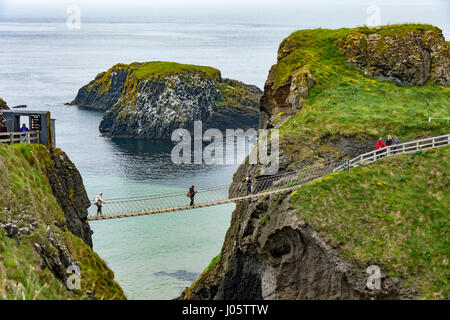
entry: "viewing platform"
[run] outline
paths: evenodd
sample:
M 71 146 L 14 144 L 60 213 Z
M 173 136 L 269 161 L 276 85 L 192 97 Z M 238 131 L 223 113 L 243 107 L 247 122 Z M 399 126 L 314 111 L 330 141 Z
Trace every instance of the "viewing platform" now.
M 0 122 L 6 126 L 6 132 L 0 132 L 0 143 L 12 144 L 21 143 L 31 143 L 29 144 L 39 143 L 44 145 L 49 149 L 53 149 L 55 146 L 55 119 L 51 119 L 50 111 L 16 110 L 2 110 L 0 113 Z M 29 131 L 20 131 L 22 124 L 26 125 Z M 26 120 L 22 119 L 24 118 L 29 118 Z

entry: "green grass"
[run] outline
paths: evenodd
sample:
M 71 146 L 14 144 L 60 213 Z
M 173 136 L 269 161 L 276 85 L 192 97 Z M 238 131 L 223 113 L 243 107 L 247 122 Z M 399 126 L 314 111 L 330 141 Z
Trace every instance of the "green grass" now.
M 0 99 L 0 110 L 3 109 L 7 109 L 8 107 L 6 102 L 1 98 Z
M 270 220 L 270 216 L 267 215 L 265 216 L 260 219 L 260 223 L 263 225 L 267 225 L 268 224 Z
M 379 136 L 396 135 L 403 141 L 414 138 L 448 133 L 450 126 L 444 121 L 435 121 L 428 124 L 428 116 L 443 117 L 450 115 L 450 89 L 436 85 L 430 80 L 422 86 L 409 86 L 399 87 L 387 81 L 378 81 L 365 75 L 347 63 L 347 57 L 339 50 L 338 42 L 351 33 L 371 33 L 378 32 L 384 36 L 404 33 L 408 31 L 438 30 L 434 26 L 422 25 L 393 25 L 376 29 L 364 28 L 328 30 L 328 29 L 303 30 L 293 33 L 280 44 L 278 63 L 273 67 L 274 77 L 274 89 L 286 82 L 291 74 L 300 70 L 310 70 L 314 78 L 314 85 L 311 89 L 302 109 L 280 126 L 281 142 L 286 152 L 296 155 L 310 156 L 311 148 L 302 148 L 307 145 L 321 145 L 325 139 L 343 136 L 350 136 L 362 139 L 375 139 Z
M 0 228 L 0 299 L 87 299 L 86 290 L 90 290 L 96 299 L 124 299 L 125 295 L 114 279 L 112 271 L 107 268 L 104 261 L 88 246 L 80 239 L 68 231 L 64 232 L 55 226 L 55 221 L 65 225 L 65 217 L 53 194 L 46 175 L 46 169 L 53 165 L 51 156 L 43 145 L 37 145 L 19 144 L 11 146 L 0 144 L 0 222 L 5 222 L 9 219 L 23 221 L 19 223 L 18 227 L 28 226 L 34 219 L 39 227 L 32 231 L 30 235 L 20 235 L 20 242 L 6 237 L 4 230 Z M 53 237 L 68 248 L 72 259 L 79 261 L 81 269 L 81 291 L 68 291 L 63 283 L 58 279 L 46 268 L 41 268 L 41 258 L 33 247 L 35 242 L 52 252 L 57 253 L 51 244 L 46 229 L 48 225 L 51 229 Z M 17 215 L 22 215 L 22 219 L 17 219 Z M 57 154 L 62 151 L 56 150 Z
M 448 157 L 449 147 L 444 147 L 435 150 L 385 159 L 371 165 L 358 167 L 350 171 L 331 174 L 320 180 L 303 187 L 291 194 L 291 202 L 298 211 L 298 215 L 310 223 L 314 229 L 318 231 L 326 241 L 338 249 L 343 258 L 362 267 L 375 263 L 391 275 L 404 277 L 408 286 L 417 280 L 419 293 L 425 298 L 448 298 L 450 294 L 450 269 L 449 265 L 450 253 L 450 228 L 449 217 L 450 197 L 448 193 L 449 187 L 450 163 Z
M 214 68 L 206 66 L 202 66 L 186 64 L 183 64 L 172 62 L 153 61 L 140 64 L 139 63 L 135 69 L 135 74 L 138 79 L 142 79 L 148 77 L 163 77 L 167 75 L 173 74 L 192 73 L 200 73 L 204 77 L 211 79 L 218 79 L 220 76 L 220 71 Z
M 67 290 L 61 281 L 57 280 L 51 272 L 46 268 L 40 269 L 40 260 L 33 248 L 26 243 L 20 244 L 4 235 L 3 231 L 0 231 L 0 251 L 1 255 L 0 264 L 0 299 L 16 300 L 55 299 L 75 299 L 86 298 L 86 296 L 78 296 Z
M 211 269 L 217 265 L 217 264 L 220 260 L 221 255 L 220 253 L 215 257 L 214 257 L 208 266 L 205 270 L 206 271 Z

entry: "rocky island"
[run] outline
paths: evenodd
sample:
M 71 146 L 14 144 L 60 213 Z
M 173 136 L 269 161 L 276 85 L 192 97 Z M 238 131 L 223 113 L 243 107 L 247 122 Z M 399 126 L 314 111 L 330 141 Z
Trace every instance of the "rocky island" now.
M 202 120 L 204 128 L 216 128 L 220 130 L 240 128 L 245 129 L 258 127 L 259 101 L 262 93 L 256 86 L 248 85 L 238 81 L 222 78 L 219 70 L 209 67 L 189 65 L 170 62 L 161 62 L 155 61 L 145 63 L 117 64 L 106 72 L 101 73 L 87 85 L 81 88 L 71 104 L 106 111 L 100 125 L 100 130 L 105 136 L 158 139 L 170 139 L 173 131 L 178 128 L 192 129 L 194 120 Z
M 180 299 L 416 299 L 448 299 L 450 293 L 448 285 L 448 204 L 449 173 L 448 146 L 436 150 L 391 158 L 344 172 L 332 174 L 289 193 L 238 202 L 220 253 L 193 284 L 182 293 Z M 374 149 L 377 137 L 397 136 L 403 141 L 449 133 L 449 127 L 445 121 L 428 122 L 429 115 L 444 117 L 450 115 L 450 49 L 439 28 L 428 25 L 407 24 L 372 28 L 299 30 L 290 35 L 280 43 L 277 62 L 270 70 L 261 101 L 260 127 L 280 129 L 280 171 L 284 172 L 312 165 L 320 168 L 325 161 L 352 157 Z M 243 163 L 232 179 L 238 184 L 246 176 L 261 177 L 261 166 Z M 367 287 L 367 267 L 375 264 L 381 269 L 381 289 L 372 290 Z

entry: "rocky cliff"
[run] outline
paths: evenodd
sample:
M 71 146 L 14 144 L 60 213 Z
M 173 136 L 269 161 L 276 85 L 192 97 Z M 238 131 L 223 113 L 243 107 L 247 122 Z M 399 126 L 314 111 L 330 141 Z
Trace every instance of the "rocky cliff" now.
M 348 173 L 328 176 L 291 194 L 282 194 L 238 203 L 235 210 L 220 254 L 191 287 L 182 292 L 181 299 L 387 299 L 446 298 L 449 294 L 444 271 L 446 264 L 443 239 L 446 202 L 438 200 L 448 182 L 442 178 L 448 170 L 448 149 L 437 152 L 429 159 L 407 156 L 352 170 Z M 403 141 L 415 138 L 448 133 L 448 124 L 439 121 L 428 123 L 428 116 L 443 116 L 450 112 L 450 92 L 447 81 L 449 49 L 439 29 L 426 25 L 398 25 L 373 29 L 365 28 L 330 30 L 323 29 L 298 31 L 283 40 L 278 51 L 278 62 L 270 70 L 261 101 L 260 127 L 280 129 L 280 172 L 312 165 L 320 168 L 325 161 L 352 157 L 375 148 L 374 143 L 378 136 L 396 135 Z M 245 176 L 260 177 L 262 166 L 243 163 L 234 175 L 233 181 L 239 183 Z M 367 287 L 367 267 L 374 264 L 381 268 L 381 288 L 373 291 Z M 429 203 L 426 207 L 417 203 Z
M 88 245 L 92 247 L 92 231 L 87 221 L 88 212 L 87 209 L 91 204 L 84 187 L 81 175 L 75 166 L 63 151 L 57 149 L 51 156 L 51 160 L 50 164 L 45 171 L 47 178 L 52 188 L 53 193 L 65 216 L 65 224 L 72 233 L 80 238 Z
M 86 220 L 89 203 L 80 174 L 68 157 L 60 149 L 50 154 L 43 145 L 20 144 L 11 146 L 0 145 L 0 299 L 7 299 L 124 299 L 125 295 L 120 287 L 114 280 L 114 275 L 104 262 L 92 249 L 92 232 Z M 73 270 L 80 269 L 80 287 L 76 287 Z M 68 290 L 68 283 L 74 284 L 73 290 Z
M 239 128 L 245 129 L 258 126 L 259 104 L 261 92 L 257 87 L 248 85 L 238 81 L 222 78 L 219 70 L 209 67 L 196 66 L 165 62 L 149 62 L 147 63 L 134 63 L 129 65 L 119 64 L 100 74 L 92 81 L 81 89 L 72 104 L 98 109 L 106 111 L 100 126 L 100 131 L 107 136 L 147 138 L 156 139 L 170 139 L 173 130 L 180 128 L 192 129 L 194 120 L 202 120 L 204 128 L 216 128 L 221 130 Z

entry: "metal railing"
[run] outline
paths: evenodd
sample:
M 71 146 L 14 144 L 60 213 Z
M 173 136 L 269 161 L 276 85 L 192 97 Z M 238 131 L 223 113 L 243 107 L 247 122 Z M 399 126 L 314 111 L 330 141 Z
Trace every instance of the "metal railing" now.
M 400 144 L 386 147 L 363 154 L 350 160 L 335 161 L 331 160 L 276 175 L 256 177 L 249 188 L 242 182 L 237 182 L 226 185 L 205 189 L 199 189 L 195 197 L 196 205 L 192 207 L 188 205 L 190 200 L 187 196 L 188 191 L 168 194 L 161 194 L 143 197 L 109 199 L 102 205 L 103 216 L 96 217 L 96 206 L 90 206 L 89 211 L 89 220 L 97 220 L 126 217 L 185 210 L 193 208 L 205 207 L 246 200 L 257 197 L 295 190 L 301 186 L 321 178 L 330 173 L 344 170 L 371 163 L 386 157 L 395 156 L 443 146 L 450 144 L 450 134 L 407 142 Z
M 24 131 L 22 132 L 0 132 L 0 143 L 12 144 L 21 143 L 39 143 L 40 138 L 39 137 L 39 131 Z

